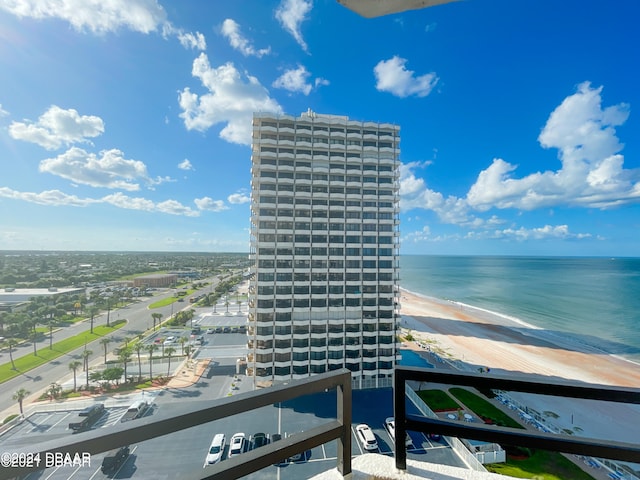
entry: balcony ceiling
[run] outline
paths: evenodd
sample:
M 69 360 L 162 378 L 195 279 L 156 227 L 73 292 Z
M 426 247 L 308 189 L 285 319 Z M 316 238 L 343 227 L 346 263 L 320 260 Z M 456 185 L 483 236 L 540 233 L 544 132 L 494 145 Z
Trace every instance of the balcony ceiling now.
M 458 0 L 338 0 L 339 3 L 366 18 L 372 18 L 390 14 L 430 7 L 442 4 L 450 3 Z

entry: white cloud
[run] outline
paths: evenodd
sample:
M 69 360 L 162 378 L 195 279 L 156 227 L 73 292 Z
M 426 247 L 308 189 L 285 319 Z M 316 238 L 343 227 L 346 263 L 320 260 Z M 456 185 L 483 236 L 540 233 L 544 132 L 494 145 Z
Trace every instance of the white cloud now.
M 182 170 L 188 171 L 189 170 L 195 170 L 193 166 L 189 160 L 188 159 L 184 159 L 179 165 L 178 163 L 178 168 Z
M 39 19 L 52 18 L 57 18 L 67 21 L 78 31 L 88 31 L 99 34 L 116 31 L 121 28 L 125 28 L 142 33 L 150 33 L 166 22 L 166 11 L 154 0 L 11 0 L 0 2 L 0 8 L 19 17 L 27 17 Z
M 71 206 L 82 207 L 99 202 L 98 200 L 90 199 L 82 199 L 74 195 L 69 195 L 57 190 L 49 190 L 38 193 L 32 192 L 21 192 L 5 187 L 0 187 L 0 197 L 25 201 L 32 203 L 43 205 L 60 206 Z
M 202 197 L 204 198 L 195 199 L 194 202 L 200 210 L 204 210 L 217 212 L 229 209 L 222 200 L 214 200 L 209 197 Z
M 164 37 L 175 36 L 185 48 L 205 50 L 206 44 L 205 37 L 199 32 L 191 33 L 175 27 L 168 21 L 166 12 L 157 0 L 0 0 L 0 8 L 21 18 L 25 17 L 39 19 L 56 18 L 67 22 L 76 30 L 82 32 L 88 32 L 99 35 L 116 32 L 122 29 L 126 29 L 145 34 L 160 32 Z
M 9 112 L 4 109 L 3 108 L 1 103 L 0 105 L 0 117 L 8 116 L 9 114 Z
M 232 204 L 244 204 L 250 202 L 250 198 L 246 193 L 242 192 L 239 192 L 232 194 L 227 197 L 228 202 Z
M 225 19 L 222 25 L 221 32 L 227 39 L 232 47 L 246 56 L 255 56 L 259 58 L 270 53 L 270 47 L 256 50 L 246 37 L 241 34 L 239 24 L 232 19 Z
M 9 133 L 13 138 L 37 144 L 49 150 L 54 150 L 63 146 L 79 142 L 88 142 L 88 138 L 99 136 L 104 132 L 104 124 L 102 118 L 95 116 L 79 115 L 75 109 L 63 109 L 53 104 L 44 114 L 39 117 L 37 122 L 12 122 L 9 128 Z
M 284 29 L 290 33 L 306 53 L 308 48 L 301 34 L 300 27 L 303 22 L 312 8 L 312 1 L 302 0 L 282 0 L 275 13 L 276 17 Z
M 282 109 L 276 101 L 269 97 L 269 93 L 259 82 L 256 78 L 247 74 L 242 75 L 231 62 L 212 68 L 206 55 L 202 52 L 199 57 L 195 59 L 193 64 L 192 75 L 200 80 L 208 92 L 199 96 L 187 88 L 179 93 L 179 104 L 182 109 L 180 116 L 184 121 L 185 127 L 189 130 L 205 131 L 212 126 L 219 123 L 227 123 L 220 133 L 220 137 L 229 142 L 249 145 L 251 141 L 251 128 L 253 112 L 264 111 L 276 113 L 281 113 Z
M 374 68 L 374 74 L 376 78 L 376 89 L 380 91 L 385 91 L 402 98 L 414 95 L 420 97 L 425 97 L 430 93 L 437 83 L 439 79 L 434 72 L 415 77 L 414 72 L 406 69 L 405 65 L 408 60 L 395 56 L 390 59 L 380 61 Z
M 519 241 L 534 240 L 540 240 L 552 238 L 561 239 L 576 239 L 589 238 L 593 235 L 582 233 L 578 234 L 570 233 L 568 225 L 558 225 L 554 226 L 548 225 L 530 229 L 522 227 L 518 229 L 510 229 L 496 230 L 492 232 L 487 232 L 487 236 L 490 238 L 512 238 Z
M 308 96 L 312 89 L 312 85 L 306 82 L 310 74 L 303 65 L 299 65 L 298 68 L 287 70 L 273 82 L 273 87 L 280 88 L 293 92 L 299 92 Z
M 416 175 L 416 171 L 429 163 L 414 162 L 402 165 L 400 181 L 401 208 L 405 211 L 418 208 L 434 211 L 443 222 L 476 228 L 494 226 L 504 221 L 494 216 L 486 220 L 474 216 L 474 212 L 486 212 L 494 208 L 526 211 L 559 206 L 566 207 L 607 208 L 640 202 L 640 169 L 624 169 L 624 156 L 619 153 L 623 147 L 616 135 L 615 126 L 623 125 L 629 114 L 629 106 L 624 104 L 601 108 L 601 88 L 592 88 L 588 82 L 579 85 L 576 93 L 566 98 L 551 114 L 539 137 L 540 144 L 546 148 L 557 148 L 562 166 L 558 171 L 535 172 L 521 178 L 514 177 L 517 166 L 496 157 L 487 169 L 482 170 L 464 198 L 444 195 L 429 188 L 424 179 Z M 563 228 L 544 227 L 538 230 L 508 229 L 495 231 L 511 237 L 559 234 Z M 583 238 L 589 234 L 576 234 L 575 238 Z
M 576 93 L 566 98 L 551 114 L 538 139 L 544 148 L 557 148 L 562 167 L 556 171 L 536 172 L 521 178 L 513 177 L 517 166 L 496 158 L 491 165 L 480 173 L 476 182 L 470 189 L 466 199 L 470 206 L 482 212 L 492 208 L 513 208 L 529 210 L 560 205 L 594 208 L 606 208 L 640 201 L 640 169 L 623 169 L 624 157 L 619 153 L 623 147 L 616 136 L 615 127 L 623 124 L 629 116 L 629 107 L 625 103 L 602 109 L 601 88 L 593 88 L 586 82 L 579 85 Z
M 184 48 L 190 49 L 194 49 L 202 51 L 206 50 L 206 40 L 203 34 L 199 32 L 194 33 L 188 32 L 178 32 L 177 35 L 178 39 Z
M 101 151 L 99 156 L 76 147 L 73 147 L 66 152 L 53 158 L 43 160 L 39 166 L 40 172 L 44 172 L 59 176 L 75 183 L 99 187 L 128 190 L 139 190 L 138 180 L 149 181 L 146 165 L 140 161 L 125 159 L 122 151 L 115 149 Z
M 118 208 L 125 209 L 194 217 L 200 216 L 199 212 L 188 207 L 175 200 L 168 200 L 156 203 L 151 200 L 139 197 L 131 197 L 119 192 L 95 199 L 91 198 L 80 198 L 74 195 L 69 195 L 58 190 L 51 190 L 38 193 L 32 192 L 21 192 L 5 187 L 0 187 L 0 197 L 23 201 L 48 206 L 64 206 L 83 207 L 95 204 L 109 204 Z

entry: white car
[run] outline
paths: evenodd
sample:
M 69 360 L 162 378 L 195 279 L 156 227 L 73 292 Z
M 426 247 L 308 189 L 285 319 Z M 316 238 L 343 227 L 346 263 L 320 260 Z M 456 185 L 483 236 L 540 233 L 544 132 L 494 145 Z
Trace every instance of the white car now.
M 226 442 L 225 435 L 223 434 L 216 434 L 213 438 L 207 457 L 207 464 L 215 464 L 221 461 L 225 446 Z
M 376 438 L 373 432 L 368 425 L 364 424 L 360 424 L 356 426 L 356 431 L 357 437 L 363 448 L 368 451 L 377 450 L 378 446 Z
M 232 436 L 229 446 L 230 445 L 229 449 L 228 458 L 232 458 L 232 457 L 242 453 L 246 450 L 245 449 L 246 437 L 244 433 L 237 433 Z
M 385 421 L 385 427 L 387 430 L 392 440 L 395 442 L 395 422 L 394 417 L 388 417 Z M 412 445 L 412 441 L 408 434 L 407 433 L 405 440 L 405 444 L 406 446 L 410 446 Z
M 176 339 L 174 336 L 170 336 L 166 338 L 164 342 L 164 345 L 170 345 L 174 343 Z

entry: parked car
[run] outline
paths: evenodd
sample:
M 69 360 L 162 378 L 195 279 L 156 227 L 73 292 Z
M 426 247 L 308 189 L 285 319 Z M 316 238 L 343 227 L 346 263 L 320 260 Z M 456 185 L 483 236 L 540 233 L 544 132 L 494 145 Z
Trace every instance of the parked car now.
M 129 446 L 123 446 L 106 454 L 103 460 L 101 465 L 101 469 L 102 473 L 107 474 L 114 472 L 120 468 L 129 456 L 130 452 Z
M 268 437 L 269 443 L 274 443 L 279 441 L 282 439 L 282 435 L 278 433 L 273 433 Z M 274 466 L 282 466 L 287 464 L 288 462 L 288 458 L 286 458 L 276 463 L 274 463 Z
M 395 422 L 394 417 L 388 417 L 385 421 L 385 427 L 389 434 L 392 440 L 395 442 Z M 408 446 L 412 445 L 412 441 L 409 435 L 407 434 L 406 433 L 405 441 L 405 445 Z
M 240 454 L 244 452 L 246 448 L 246 437 L 244 433 L 237 433 L 232 436 L 229 446 L 230 445 L 229 449 L 228 458 L 231 458 L 236 455 Z
M 263 446 L 269 443 L 268 439 L 265 433 L 259 432 L 261 433 L 255 433 L 252 438 L 252 449 L 255 449 Z
M 213 438 L 207 457 L 207 464 L 215 464 L 221 461 L 225 446 L 226 442 L 225 434 L 216 434 Z
M 356 431 L 357 437 L 363 448 L 368 451 L 377 450 L 378 446 L 376 438 L 373 432 L 368 425 L 364 424 L 360 424 L 356 426 Z
M 206 331 L 207 334 L 212 334 L 214 333 L 214 329 L 212 328 L 208 328 Z
M 164 345 L 170 345 L 174 343 L 176 339 L 175 336 L 170 336 L 166 338 L 164 342 Z

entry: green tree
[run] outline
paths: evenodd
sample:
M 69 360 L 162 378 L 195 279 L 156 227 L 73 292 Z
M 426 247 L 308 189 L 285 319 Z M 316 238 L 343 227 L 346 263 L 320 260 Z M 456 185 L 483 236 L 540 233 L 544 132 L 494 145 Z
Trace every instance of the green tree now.
M 12 355 L 13 351 L 13 347 L 18 344 L 17 340 L 12 338 L 6 341 L 9 351 L 10 359 L 12 366 L 12 370 L 16 370 L 14 360 Z
M 83 363 L 77 360 L 73 360 L 68 364 L 68 368 L 73 371 L 74 387 L 74 391 L 76 391 L 77 387 L 76 377 L 77 375 L 77 370 L 82 364 Z
M 87 312 L 90 317 L 90 333 L 93 333 L 94 323 L 94 319 L 96 315 L 100 312 L 99 308 L 95 306 L 91 306 L 88 310 L 88 312 Z
M 175 352 L 175 348 L 171 347 L 167 347 L 169 348 L 166 348 L 164 353 L 168 356 L 168 361 L 167 378 L 170 374 L 171 358 L 172 356 Z
M 122 362 L 123 366 L 125 382 L 126 382 L 127 376 L 127 365 L 131 360 L 131 356 L 132 352 L 131 347 L 127 346 L 125 346 L 119 350 L 118 355 L 120 362 Z
M 84 370 L 86 373 L 86 381 L 87 389 L 89 386 L 89 358 L 92 353 L 94 353 L 90 350 L 86 350 L 86 349 L 82 352 L 82 356 L 84 361 Z
M 159 325 L 164 314 L 158 313 L 152 313 L 151 315 L 153 319 L 153 329 L 155 332 L 156 328 L 156 321 Z
M 106 365 L 107 360 L 108 346 L 109 343 L 111 343 L 111 339 L 107 337 L 102 337 L 99 342 L 104 348 L 104 362 Z
M 49 385 L 49 386 L 47 390 L 47 394 L 48 394 L 51 400 L 53 400 L 57 399 L 60 395 L 62 391 L 62 387 L 59 383 L 54 382 Z
M 117 385 L 122 377 L 124 372 L 124 369 L 120 367 L 110 367 L 105 369 L 102 373 L 102 379 L 108 382 L 113 382 Z
M 31 392 L 23 388 L 22 388 L 15 392 L 12 399 L 17 401 L 19 405 L 20 415 L 24 417 L 23 406 L 23 402 L 24 400 Z
M 187 342 L 187 338 L 183 336 L 182 335 L 179 339 L 179 342 L 181 346 L 181 354 L 183 355 L 185 354 L 184 349 L 185 343 Z
M 142 381 L 141 366 L 141 351 L 143 350 L 144 346 L 142 342 L 138 340 L 133 346 L 133 348 L 137 355 L 139 368 L 139 374 L 138 381 Z
M 152 374 L 152 370 L 153 352 L 157 349 L 156 345 L 152 344 L 148 344 L 150 345 L 145 346 L 145 350 L 149 353 L 149 364 L 150 378 L 152 381 L 153 377 Z
M 32 332 L 30 335 L 30 339 L 32 343 L 34 351 L 34 356 L 38 356 L 37 351 L 37 347 L 36 342 L 38 337 L 38 333 L 36 332 Z

